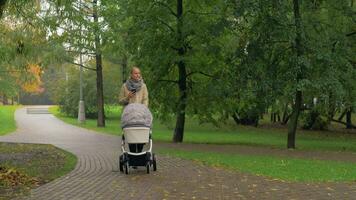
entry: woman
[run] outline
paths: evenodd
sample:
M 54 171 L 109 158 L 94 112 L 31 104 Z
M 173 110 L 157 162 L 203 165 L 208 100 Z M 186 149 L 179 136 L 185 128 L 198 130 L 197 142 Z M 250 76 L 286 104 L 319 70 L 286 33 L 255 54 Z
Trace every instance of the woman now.
M 119 103 L 124 106 L 125 106 L 131 103 L 140 103 L 146 105 L 148 108 L 148 93 L 146 85 L 143 81 L 140 70 L 139 68 L 135 66 L 131 70 L 131 76 L 123 85 L 120 92 L 119 99 Z
M 143 81 L 140 70 L 138 67 L 134 66 L 131 70 L 131 75 L 130 79 L 125 82 L 122 87 L 120 92 L 119 99 L 119 103 L 125 107 L 127 105 L 132 103 L 136 103 L 143 104 L 147 107 L 148 107 L 148 93 L 146 85 Z M 144 144 L 129 144 L 129 148 L 131 152 L 141 152 L 143 148 Z

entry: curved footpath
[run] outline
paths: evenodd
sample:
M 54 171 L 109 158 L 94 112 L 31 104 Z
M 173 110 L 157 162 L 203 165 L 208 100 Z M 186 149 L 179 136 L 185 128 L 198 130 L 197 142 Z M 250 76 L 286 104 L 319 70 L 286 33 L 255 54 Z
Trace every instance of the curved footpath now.
M 147 175 L 144 169 L 135 171 L 127 176 L 119 172 L 117 162 L 120 151 L 120 141 L 119 137 L 96 133 L 91 131 L 66 124 L 50 114 L 27 114 L 26 108 L 18 109 L 15 114 L 18 130 L 10 135 L 0 137 L 0 141 L 7 142 L 32 143 L 39 143 L 52 144 L 75 154 L 78 158 L 78 162 L 74 170 L 68 174 L 36 189 L 32 190 L 31 195 L 28 199 L 102 199 L 106 200 L 113 199 L 213 199 L 356 199 L 356 183 L 323 183 L 319 184 L 289 183 L 258 176 L 209 167 L 190 161 L 162 156 L 158 156 L 158 171 Z M 36 107 L 46 109 L 46 106 Z

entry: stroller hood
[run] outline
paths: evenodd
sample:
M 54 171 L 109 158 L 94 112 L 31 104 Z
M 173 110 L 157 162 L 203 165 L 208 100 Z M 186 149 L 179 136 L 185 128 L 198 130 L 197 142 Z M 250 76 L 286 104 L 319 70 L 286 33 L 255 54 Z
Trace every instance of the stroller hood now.
M 153 118 L 151 113 L 150 111 L 145 105 L 136 103 L 131 103 L 126 106 L 123 111 L 121 118 L 121 126 L 122 128 L 133 127 L 151 127 Z

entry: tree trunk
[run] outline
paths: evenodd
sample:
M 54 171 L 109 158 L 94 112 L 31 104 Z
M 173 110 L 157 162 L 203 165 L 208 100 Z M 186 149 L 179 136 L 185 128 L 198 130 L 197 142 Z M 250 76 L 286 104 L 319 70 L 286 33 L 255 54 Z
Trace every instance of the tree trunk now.
M 183 142 L 184 129 L 185 125 L 185 115 L 187 100 L 187 84 L 186 80 L 187 76 L 186 70 L 186 66 L 184 61 L 183 58 L 186 53 L 184 42 L 184 37 L 182 32 L 183 24 L 183 0 L 177 0 L 177 41 L 179 46 L 178 51 L 179 59 L 178 63 L 179 77 L 178 83 L 179 89 L 179 100 L 177 108 L 177 115 L 176 126 L 174 132 L 173 138 L 173 142 Z
M 339 117 L 338 120 L 341 121 L 342 121 L 347 112 L 347 109 L 345 109 Z
M 299 5 L 299 0 L 293 0 L 294 15 L 295 21 L 296 36 L 295 39 L 295 45 L 297 60 L 298 60 L 296 64 L 297 68 L 301 68 L 297 74 L 297 85 L 303 76 L 303 65 L 299 62 L 299 58 L 303 55 L 302 30 L 302 25 L 300 12 Z M 295 95 L 295 103 L 293 107 L 293 112 L 289 123 L 288 134 L 287 144 L 287 148 L 295 148 L 295 139 L 296 131 L 298 124 L 298 120 L 302 104 L 302 91 L 301 91 L 297 89 Z
M 104 127 L 105 125 L 104 103 L 103 86 L 102 64 L 101 43 L 100 39 L 99 26 L 97 8 L 97 0 L 93 0 L 93 15 L 95 26 L 94 30 L 95 38 L 96 68 L 97 77 L 96 77 L 97 97 L 97 105 L 98 113 L 97 126 L 100 127 Z
M 287 102 L 284 108 L 282 119 L 281 125 L 282 123 L 283 125 L 287 123 L 289 118 L 288 115 L 288 104 Z
M 353 128 L 351 116 L 352 114 L 352 107 L 351 107 L 347 110 L 346 117 L 346 128 L 348 129 L 352 129 Z
M 302 101 L 302 92 L 297 90 L 295 98 L 295 103 L 293 107 L 293 112 L 289 123 L 288 134 L 288 140 L 287 147 L 290 148 L 295 148 L 295 139 L 296 131 L 298 124 L 298 120 L 300 112 Z
M 8 105 L 8 101 L 7 96 L 6 94 L 3 94 L 3 105 Z
M 287 115 L 287 116 L 281 123 L 282 125 L 286 125 L 289 121 L 290 118 L 292 114 L 291 114 Z
M 241 122 L 237 114 L 238 113 L 233 113 L 232 116 L 234 120 L 237 125 L 241 124 Z
M 281 120 L 280 113 L 278 111 L 277 116 L 277 121 L 280 122 Z
M 336 104 L 334 96 L 332 92 L 329 92 L 329 101 L 328 114 L 328 118 L 327 120 L 329 125 L 330 123 L 333 118 L 335 114 L 336 105 L 334 104 Z

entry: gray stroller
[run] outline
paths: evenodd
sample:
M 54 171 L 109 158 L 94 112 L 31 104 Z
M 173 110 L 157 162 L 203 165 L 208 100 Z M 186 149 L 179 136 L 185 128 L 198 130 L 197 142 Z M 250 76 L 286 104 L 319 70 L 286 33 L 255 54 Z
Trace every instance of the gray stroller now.
M 133 103 L 126 106 L 121 117 L 121 125 L 123 133 L 122 136 L 122 142 L 121 147 L 122 153 L 119 158 L 119 165 L 120 171 L 126 173 L 124 174 L 129 174 L 130 169 L 140 167 L 146 167 L 147 173 L 150 173 L 150 170 L 156 171 L 157 169 L 156 159 L 155 155 L 152 151 L 152 133 L 151 129 L 152 123 L 152 115 L 148 108 L 145 105 Z

